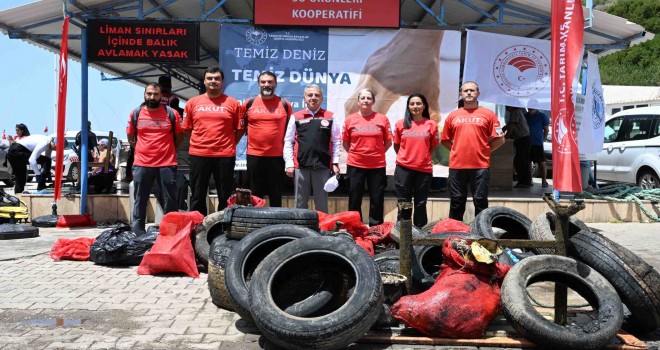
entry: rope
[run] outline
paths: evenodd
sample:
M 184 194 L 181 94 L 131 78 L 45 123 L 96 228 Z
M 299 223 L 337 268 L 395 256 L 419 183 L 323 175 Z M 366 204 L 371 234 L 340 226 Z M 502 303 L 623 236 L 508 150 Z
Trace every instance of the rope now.
M 642 200 L 647 200 L 656 203 L 660 202 L 660 188 L 643 190 L 639 187 L 619 184 L 604 186 L 591 192 L 583 192 L 581 196 L 586 199 L 596 199 L 605 200 L 613 202 L 635 202 L 646 216 L 651 220 L 656 222 L 660 222 L 660 217 L 648 210 L 642 202 Z

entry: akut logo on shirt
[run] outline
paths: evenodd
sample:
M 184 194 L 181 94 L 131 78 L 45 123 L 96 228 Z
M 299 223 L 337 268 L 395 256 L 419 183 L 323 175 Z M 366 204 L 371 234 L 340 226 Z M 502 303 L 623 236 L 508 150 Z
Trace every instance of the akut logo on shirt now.
M 461 124 L 482 124 L 487 120 L 481 117 L 458 117 L 453 120 L 454 123 Z
M 426 138 L 430 136 L 428 132 L 424 131 L 404 130 L 402 133 L 402 137 L 411 138 Z
M 146 119 L 148 120 L 143 119 L 139 119 L 137 124 L 139 129 L 140 128 L 161 129 L 169 129 L 170 127 L 169 120 L 165 119 L 160 120 Z
M 224 106 L 210 105 L 199 105 L 201 106 L 196 106 L 195 111 L 200 112 L 220 113 L 228 111 L 226 110 L 228 109 Z
M 367 134 L 372 134 L 379 133 L 381 132 L 379 127 L 375 125 L 363 125 L 359 126 L 354 126 L 352 130 L 355 132 Z

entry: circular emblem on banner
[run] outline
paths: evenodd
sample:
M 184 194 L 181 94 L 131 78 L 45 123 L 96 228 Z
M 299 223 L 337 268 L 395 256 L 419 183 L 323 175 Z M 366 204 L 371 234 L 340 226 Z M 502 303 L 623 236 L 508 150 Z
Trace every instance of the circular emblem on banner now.
M 592 87 L 592 108 L 593 128 L 598 129 L 602 125 L 604 121 L 605 111 L 605 106 L 603 97 L 602 92 L 598 89 Z
M 557 141 L 559 153 L 571 153 L 577 150 L 576 146 L 577 144 L 576 125 L 575 118 L 571 118 L 569 126 L 569 119 L 566 113 L 566 109 L 563 108 L 559 110 L 557 117 L 553 119 L 552 127 L 553 133 L 553 138 Z
M 321 125 L 324 127 L 328 127 L 330 123 L 328 122 L 330 121 L 323 119 L 325 120 L 321 120 Z
M 264 29 L 256 27 L 252 27 L 247 30 L 245 35 L 247 40 L 250 44 L 257 45 L 263 44 L 266 40 L 268 36 L 267 32 Z
M 493 66 L 493 75 L 495 80 L 502 91 L 509 95 L 516 97 L 528 97 L 533 95 L 544 89 L 550 82 L 550 66 L 548 58 L 538 49 L 529 45 L 513 45 L 504 50 L 495 58 Z

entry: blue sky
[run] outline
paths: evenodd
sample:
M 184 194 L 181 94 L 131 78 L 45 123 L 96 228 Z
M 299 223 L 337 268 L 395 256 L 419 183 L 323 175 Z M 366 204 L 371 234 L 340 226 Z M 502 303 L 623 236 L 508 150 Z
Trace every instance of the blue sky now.
M 0 99 L 2 103 L 2 118 L 0 118 L 0 130 L 6 130 L 7 135 L 15 135 L 15 125 L 22 122 L 27 125 L 31 133 L 42 133 L 47 125 L 50 133 L 56 132 L 54 126 L 56 97 L 56 54 L 17 39 L 9 39 L 7 35 L 0 34 Z M 125 138 L 125 127 L 131 110 L 143 101 L 143 87 L 124 81 L 101 81 L 100 71 L 90 67 L 88 72 L 89 86 L 89 103 L 88 116 L 94 130 L 112 131 L 121 138 Z M 81 65 L 70 59 L 68 72 L 69 76 L 68 84 L 66 126 L 67 130 L 79 130 L 81 114 Z M 25 0 L 3 0 L 0 4 L 0 11 L 33 2 Z

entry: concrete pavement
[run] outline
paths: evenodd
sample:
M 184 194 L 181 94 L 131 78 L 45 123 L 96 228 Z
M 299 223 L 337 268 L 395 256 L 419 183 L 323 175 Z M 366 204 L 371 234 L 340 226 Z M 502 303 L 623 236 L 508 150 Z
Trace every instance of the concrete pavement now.
M 211 303 L 205 273 L 196 279 L 180 275 L 154 276 L 136 275 L 137 267 L 113 268 L 96 265 L 91 262 L 54 261 L 46 254 L 58 237 L 96 237 L 103 229 L 68 230 L 64 229 L 42 229 L 38 238 L 0 242 L 0 349 L 248 349 L 261 349 L 258 331 L 233 313 L 219 309 Z M 610 238 L 635 252 L 656 268 L 660 270 L 660 243 L 657 224 L 591 224 Z M 444 349 L 457 347 L 406 345 L 353 344 L 352 349 Z M 657 349 L 660 331 L 647 336 L 645 340 Z M 474 347 L 459 347 L 463 349 L 477 349 Z

